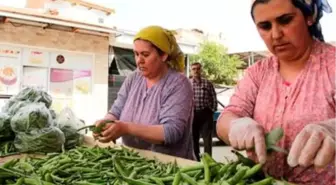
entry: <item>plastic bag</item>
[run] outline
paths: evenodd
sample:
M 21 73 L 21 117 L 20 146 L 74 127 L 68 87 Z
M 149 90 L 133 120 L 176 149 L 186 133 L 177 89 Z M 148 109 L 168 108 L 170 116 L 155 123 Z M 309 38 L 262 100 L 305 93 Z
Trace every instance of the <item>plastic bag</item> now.
M 63 133 L 59 128 L 55 127 L 46 127 L 48 128 L 38 129 L 33 129 L 28 132 L 22 132 L 16 133 L 16 136 L 14 142 L 15 148 L 20 152 L 47 152 L 45 153 L 52 152 L 58 152 L 62 150 L 62 147 L 65 142 L 65 137 Z
M 65 136 L 65 142 L 64 147 L 65 149 L 69 149 L 73 148 L 82 144 L 84 139 L 83 133 L 78 133 L 77 130 L 85 125 L 82 121 L 78 119 L 70 108 L 64 108 L 57 117 L 56 120 L 57 127 L 61 129 Z
M 50 110 L 50 111 L 52 119 L 56 119 L 57 116 L 55 111 L 51 109 Z
M 10 121 L 10 116 L 8 114 L 4 113 L 0 113 L 0 139 L 1 143 L 2 141 L 14 139 L 15 136 L 11 128 Z
M 19 109 L 19 110 L 11 119 L 11 127 L 14 132 L 28 132 L 33 129 L 41 129 L 43 128 L 52 126 L 52 120 L 50 112 L 48 108 L 42 103 L 31 103 L 27 105 Z
M 40 90 L 35 87 L 26 87 L 18 93 L 15 97 L 16 100 L 23 101 L 38 102 L 43 102 L 48 109 L 51 105 L 52 103 L 52 98 L 47 92 Z
M 8 113 L 8 109 L 15 103 L 18 101 L 16 101 L 14 96 L 13 96 L 7 101 L 6 102 L 3 107 L 2 106 L 1 112 Z
M 30 104 L 30 102 L 24 101 L 16 101 L 7 109 L 7 113 L 11 116 L 14 116 L 20 109 L 21 108 L 29 104 Z
M 45 104 L 44 105 L 48 108 L 51 106 L 52 102 L 52 97 L 47 93 L 43 91 L 36 88 L 31 87 L 27 87 L 20 91 L 16 96 L 13 96 L 6 102 L 1 111 L 7 113 L 12 116 L 22 107 L 28 104 L 32 103 L 36 103 L 40 102 Z

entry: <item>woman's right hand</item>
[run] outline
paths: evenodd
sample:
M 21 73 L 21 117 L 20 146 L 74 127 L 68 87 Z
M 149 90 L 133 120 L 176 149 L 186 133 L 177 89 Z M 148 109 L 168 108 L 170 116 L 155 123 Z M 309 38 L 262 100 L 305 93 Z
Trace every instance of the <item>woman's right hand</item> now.
M 98 120 L 94 123 L 96 127 L 100 126 L 101 124 L 106 123 L 107 120 L 111 120 L 112 123 L 115 119 L 116 121 L 116 117 L 110 113 L 109 113 L 107 114 L 106 114 L 104 118 L 99 120 Z M 100 136 L 101 138 L 101 133 L 93 133 L 93 137 L 97 139 L 99 139 Z M 106 130 L 107 129 L 108 129 L 111 124 L 106 124 L 104 128 L 102 128 L 102 131 Z
M 106 123 L 106 119 L 102 119 L 98 120 L 93 124 L 97 127 L 104 123 L 105 121 Z M 94 138 L 98 138 L 102 136 L 100 134 L 102 133 L 92 133 Z M 106 127 L 102 129 L 103 131 L 107 129 L 108 125 L 106 125 Z
M 254 120 L 251 118 L 246 117 L 242 118 L 239 118 L 232 121 L 231 120 L 229 132 L 228 138 L 229 136 L 229 141 L 232 147 L 239 150 L 244 150 L 253 149 L 253 147 L 258 158 L 259 163 L 263 163 L 262 164 L 266 162 L 266 150 L 265 135 L 263 127 L 260 125 Z

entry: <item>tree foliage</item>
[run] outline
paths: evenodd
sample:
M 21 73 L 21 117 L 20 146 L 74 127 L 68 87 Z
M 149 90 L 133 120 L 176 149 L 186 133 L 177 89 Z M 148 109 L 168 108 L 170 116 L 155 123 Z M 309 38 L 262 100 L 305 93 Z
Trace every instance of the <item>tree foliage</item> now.
M 234 55 L 229 55 L 226 48 L 222 45 L 218 43 L 210 41 L 206 41 L 200 45 L 200 52 L 196 55 L 191 56 L 191 61 L 192 63 L 196 62 L 200 62 L 203 67 L 203 74 L 206 78 L 214 83 L 219 84 L 232 85 L 236 84 L 236 80 L 238 76 L 239 69 L 244 63 L 238 56 Z

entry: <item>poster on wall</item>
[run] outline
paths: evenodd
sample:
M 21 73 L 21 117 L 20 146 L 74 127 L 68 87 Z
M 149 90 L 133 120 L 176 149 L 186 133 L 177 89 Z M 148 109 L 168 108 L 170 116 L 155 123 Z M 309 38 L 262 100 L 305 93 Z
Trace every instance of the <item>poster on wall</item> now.
M 22 88 L 29 87 L 36 87 L 45 91 L 47 91 L 48 77 L 48 70 L 47 68 L 43 68 L 35 67 L 24 66 L 23 71 L 23 77 Z
M 3 64 L 0 63 L 0 94 L 4 94 L 11 95 L 15 94 L 19 92 L 19 83 L 20 85 L 19 79 L 19 75 L 20 75 L 19 71 L 20 67 L 15 65 Z
M 71 97 L 73 94 L 73 78 L 74 74 L 73 70 L 65 69 L 61 69 L 51 68 L 50 71 L 50 79 L 49 90 L 52 95 L 56 97 Z
M 90 70 L 75 70 L 74 73 L 74 94 L 85 95 L 87 95 L 91 93 L 91 81 L 92 77 L 91 72 Z
M 22 51 L 18 48 L 2 45 L 0 45 L 0 57 L 18 58 L 20 57 L 21 52 Z
M 24 49 L 23 54 L 23 64 L 29 66 L 34 66 L 47 67 L 49 64 L 49 53 L 45 51 L 37 49 Z
M 19 92 L 20 84 L 20 73 L 21 65 L 20 61 L 21 57 L 21 52 L 20 48 L 12 47 L 10 46 L 0 45 L 0 94 L 8 95 L 12 95 L 15 94 Z

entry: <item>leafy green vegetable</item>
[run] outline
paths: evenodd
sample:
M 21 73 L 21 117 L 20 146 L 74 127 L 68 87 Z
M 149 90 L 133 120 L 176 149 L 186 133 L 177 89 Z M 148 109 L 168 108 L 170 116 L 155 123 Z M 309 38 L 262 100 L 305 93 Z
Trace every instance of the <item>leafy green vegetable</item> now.
M 269 146 L 274 145 L 282 138 L 284 133 L 282 128 L 280 127 L 278 127 L 272 130 L 268 133 L 266 135 L 266 145 Z
M 76 117 L 71 109 L 67 108 L 66 108 L 61 111 L 59 115 L 57 115 L 56 122 L 57 127 L 61 129 L 65 136 L 65 142 L 64 147 L 65 149 L 69 149 L 73 148 L 82 144 L 84 140 L 84 136 L 81 133 L 77 132 L 77 128 L 81 127 L 85 124 L 84 123 Z
M 10 116 L 8 114 L 4 113 L 0 113 L 0 141 L 5 141 L 9 139 L 13 139 L 14 138 L 14 134 L 11 128 L 10 121 Z
M 289 153 L 285 150 L 275 145 L 281 140 L 282 136 L 283 138 L 284 133 L 283 129 L 280 127 L 279 127 L 272 130 L 268 133 L 267 133 L 265 137 L 266 145 L 268 151 L 273 150 L 278 152 L 287 153 L 285 154 Z
M 30 104 L 29 102 L 25 101 L 16 101 L 9 107 L 8 108 L 6 112 L 10 115 L 13 116 L 23 107 Z
M 238 160 L 239 161 L 243 164 L 250 167 L 254 166 L 256 163 L 252 160 L 242 155 L 242 154 L 235 150 L 231 150 L 231 152 L 235 154 L 237 156 Z
M 106 125 L 108 123 L 112 121 L 108 121 L 107 119 L 107 121 L 102 123 L 98 126 L 91 127 L 90 130 L 91 131 L 94 133 L 101 134 L 101 133 Z
M 42 103 L 48 108 L 50 107 L 52 103 L 52 99 L 50 95 L 47 93 L 41 90 L 31 87 L 27 87 L 21 91 L 16 95 L 11 97 L 6 103 L 2 109 L 2 112 L 7 113 L 12 116 L 13 115 L 22 107 L 28 104 L 41 102 Z
M 99 126 L 93 125 L 85 126 L 77 130 L 78 131 L 79 131 L 83 130 L 88 129 L 94 133 L 98 134 L 102 134 L 101 133 L 106 125 L 106 124 L 110 123 L 114 123 L 114 121 L 112 120 L 104 120 Z
M 267 152 L 275 151 L 280 152 L 287 154 L 288 154 L 288 151 L 277 146 L 277 144 L 281 139 L 283 137 L 284 133 L 283 129 L 280 127 L 272 129 L 269 133 L 266 133 L 265 136 L 266 148 Z
M 15 97 L 15 99 L 22 101 L 36 102 L 40 102 L 44 103 L 47 108 L 49 108 L 50 107 L 52 103 L 52 99 L 50 95 L 46 92 L 33 87 L 26 87 L 18 93 Z
M 41 129 L 50 126 L 52 122 L 50 113 L 43 103 L 32 103 L 23 107 L 12 117 L 11 122 L 11 127 L 14 132 L 28 132 L 32 129 Z
M 33 129 L 28 132 L 21 132 L 16 134 L 16 137 L 14 141 L 14 144 L 17 150 L 21 152 L 36 152 L 34 151 L 43 152 L 56 152 L 61 151 L 62 147 L 62 146 L 65 142 L 65 137 L 63 133 L 59 128 L 55 127 L 46 127 L 48 128 L 38 129 Z
M 16 151 L 23 152 L 57 152 L 63 149 L 70 149 L 83 143 L 84 137 L 82 133 L 77 132 L 78 128 L 85 124 L 75 117 L 75 116 L 70 109 L 66 109 L 58 115 L 50 108 L 52 102 L 52 98 L 48 93 L 38 89 L 30 87 L 28 87 L 19 92 L 17 95 L 13 96 L 7 101 L 0 114 L 0 156 L 9 155 Z
M 81 143 L 83 136 L 77 133 L 75 128 L 72 128 L 70 124 L 59 124 L 54 120 L 53 120 L 49 109 L 44 105 L 46 104 L 40 102 L 38 103 L 31 103 L 23 107 L 12 117 L 11 122 L 11 126 L 16 135 L 14 143 L 17 150 L 21 152 L 31 152 L 35 151 L 44 152 L 55 152 L 60 151 L 63 145 L 65 144 L 65 148 L 72 148 L 76 146 Z M 57 127 L 61 125 L 60 129 Z
M 57 116 L 55 111 L 50 109 L 51 118 L 54 119 L 56 119 Z
M 62 127 L 60 127 L 61 130 L 64 134 L 65 138 L 65 142 L 64 147 L 65 149 L 69 149 L 73 148 L 82 144 L 84 140 L 84 136 L 76 131 L 78 130 L 76 129 L 70 125 L 65 125 Z

